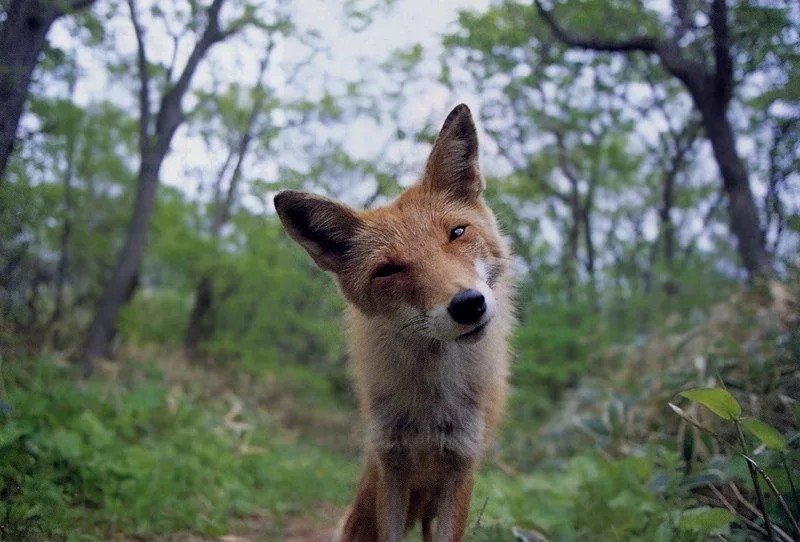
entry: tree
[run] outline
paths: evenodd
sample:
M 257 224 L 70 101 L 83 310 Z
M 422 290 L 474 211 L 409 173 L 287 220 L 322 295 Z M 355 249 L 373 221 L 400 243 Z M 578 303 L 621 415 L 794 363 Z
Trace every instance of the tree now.
M 54 307 L 50 320 L 51 325 L 61 319 L 64 311 L 64 292 L 70 258 L 70 240 L 72 233 L 72 225 L 74 202 L 74 189 L 75 165 L 77 150 L 77 132 L 67 133 L 65 149 L 65 166 L 63 174 L 64 208 L 59 246 L 59 255 L 55 279 Z M 74 100 L 77 77 L 74 64 L 69 71 L 68 84 L 69 99 L 70 105 Z M 61 338 L 57 330 L 53 336 L 53 344 L 55 348 L 60 348 Z
M 9 4 L 3 1 L 0 11 L 4 16 L 0 21 L 0 183 L 4 181 L 6 167 L 14 146 L 14 141 L 20 118 L 23 112 L 33 72 L 46 41 L 46 37 L 53 23 L 59 18 L 67 14 L 86 8 L 96 0 L 10 0 Z
M 709 280 L 726 284 L 740 272 L 725 223 L 716 211 L 720 184 L 707 159 L 711 151 L 696 143 L 700 119 L 681 83 L 645 56 L 628 63 L 612 55 L 573 50 L 556 40 L 534 6 L 509 1 L 494 3 L 485 13 L 461 12 L 457 29 L 445 38 L 446 52 L 443 74 L 455 92 L 474 88 L 481 97 L 481 126 L 500 159 L 488 195 L 528 272 L 520 278 L 520 300 L 529 307 L 521 312 L 522 327 L 539 326 L 547 337 L 555 337 L 567 325 L 571 330 L 549 356 L 575 376 L 582 365 L 579 343 L 582 335 L 597 326 L 620 338 L 642 330 L 662 316 L 703 306 Z M 573 12 L 575 20 L 595 29 L 597 18 L 606 16 L 602 2 L 586 0 Z M 518 350 L 538 357 L 543 343 L 533 334 L 520 334 Z M 604 19 L 608 32 L 615 32 L 631 18 L 627 11 L 624 20 Z
M 213 112 L 234 133 L 227 138 L 228 146 L 226 157 L 213 182 L 209 234 L 213 243 L 218 243 L 223 227 L 229 222 L 238 193 L 243 174 L 243 165 L 253 142 L 273 127 L 270 120 L 258 122 L 265 109 L 269 109 L 266 103 L 269 98 L 264 76 L 269 66 L 275 42 L 271 42 L 267 48 L 265 56 L 260 61 L 256 85 L 251 92 L 249 108 L 242 111 L 237 107 L 237 87 L 233 87 L 229 93 L 211 98 L 214 103 Z M 190 352 L 195 350 L 200 342 L 208 339 L 212 331 L 210 316 L 214 303 L 212 277 L 206 272 L 202 272 L 196 286 L 194 304 L 184 338 L 184 344 Z
M 193 25 L 204 20 L 204 25 L 181 72 L 176 79 L 172 80 L 175 64 L 175 54 L 171 65 L 166 67 L 166 80 L 157 111 L 153 115 L 151 97 L 153 89 L 153 71 L 149 61 L 144 29 L 140 21 L 134 0 L 127 0 L 137 43 L 137 61 L 139 80 L 139 146 L 140 160 L 137 182 L 136 198 L 125 241 L 120 251 L 114 268 L 96 308 L 81 355 L 83 374 L 88 377 L 93 371 L 94 360 L 106 352 L 112 336 L 116 318 L 120 308 L 132 295 L 136 288 L 150 222 L 152 217 L 161 166 L 170 148 L 173 136 L 185 118 L 182 101 L 202 60 L 213 46 L 239 31 L 252 21 L 253 9 L 245 9 L 245 14 L 229 24 L 227 30 L 221 27 L 220 14 L 225 0 L 214 0 L 204 12 L 198 11 L 193 3 Z
M 540 0 L 535 1 L 540 14 L 558 40 L 571 47 L 600 52 L 618 52 L 622 53 L 641 52 L 657 57 L 664 69 L 683 83 L 700 115 L 723 181 L 723 189 L 728 199 L 730 228 L 737 240 L 739 253 L 750 279 L 773 275 L 772 259 L 765 245 L 758 213 L 746 168 L 736 147 L 736 137 L 729 116 L 729 107 L 734 94 L 734 65 L 728 9 L 726 0 L 712 0 L 709 15 L 711 36 L 706 47 L 702 41 L 703 30 L 695 25 L 695 16 L 701 13 L 692 13 L 687 1 L 674 0 L 675 15 L 669 36 L 663 37 L 648 33 L 622 38 L 603 38 L 587 37 L 566 29 L 558 23 L 552 10 L 545 9 Z M 710 67 L 692 54 L 698 49 L 707 49 L 714 61 Z M 680 43 L 687 40 L 691 45 L 684 46 Z
M 665 100 L 660 94 L 658 89 L 653 84 L 654 109 L 660 112 L 667 129 L 659 134 L 658 145 L 648 145 L 648 154 L 655 157 L 657 161 L 659 193 L 658 211 L 659 229 L 657 240 L 652 244 L 646 276 L 645 290 L 650 291 L 652 284 L 653 272 L 659 259 L 663 262 L 667 275 L 667 279 L 663 286 L 665 292 L 668 296 L 676 293 L 678 286 L 674 280 L 676 254 L 678 246 L 677 231 L 674 215 L 678 193 L 680 175 L 686 173 L 688 164 L 692 162 L 700 125 L 698 119 L 691 115 L 684 119 L 675 120 L 675 116 L 671 115 Z

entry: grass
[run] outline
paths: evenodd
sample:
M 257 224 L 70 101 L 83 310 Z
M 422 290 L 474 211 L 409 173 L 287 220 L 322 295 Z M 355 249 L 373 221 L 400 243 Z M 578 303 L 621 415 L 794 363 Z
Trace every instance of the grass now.
M 231 392 L 216 397 L 168 380 L 163 371 L 153 363 L 129 360 L 114 376 L 104 375 L 88 383 L 78 383 L 73 369 L 55 359 L 43 358 L 37 360 L 9 362 L 3 367 L 5 412 L 0 433 L 0 533 L 3 539 L 35 538 L 108 539 L 122 535 L 148 538 L 177 533 L 216 537 L 245 528 L 264 538 L 280 539 L 283 527 L 291 516 L 305 514 L 321 503 L 344 506 L 355 484 L 357 459 L 316 446 L 292 431 L 282 427 L 267 407 L 257 405 L 258 397 L 239 398 Z
M 243 376 L 235 371 L 194 367 L 179 358 L 155 360 L 140 352 L 115 365 L 109 364 L 89 383 L 80 382 L 73 368 L 55 357 L 6 363 L 3 369 L 6 410 L 0 435 L 3 539 L 103 540 L 113 538 L 218 537 L 235 532 L 254 539 L 279 540 L 287 537 L 293 521 L 300 518 L 318 532 L 329 530 L 353 493 L 358 466 L 351 410 L 338 411 L 311 371 Z M 626 533 L 638 533 L 648 540 L 672 529 L 664 493 L 652 489 L 653 480 L 675 480 L 678 459 L 659 450 L 645 450 L 637 456 L 612 459 L 591 452 L 528 473 L 488 460 L 477 478 L 473 504 L 469 540 L 513 540 L 512 527 L 549 534 L 555 541 L 587 537 L 599 540 L 622 539 Z M 584 513 L 590 504 L 593 514 Z
M 250 376 L 222 369 L 198 368 L 178 358 L 156 360 L 141 351 L 117 364 L 107 364 L 93 381 L 80 383 L 73 367 L 53 357 L 8 362 L 2 367 L 5 412 L 0 433 L 2 539 L 104 540 L 114 538 L 220 537 L 231 532 L 262 540 L 283 540 L 298 517 L 320 532 L 330 528 L 352 494 L 358 472 L 357 431 L 353 432 L 352 410 L 337 410 L 311 371 L 276 375 L 270 371 Z M 610 461 L 595 454 L 574 458 L 563 465 L 530 473 L 504 472 L 490 459 L 476 481 L 469 538 L 473 540 L 513 540 L 512 525 L 548 533 L 562 539 L 601 530 L 603 518 L 613 518 L 621 532 L 655 532 L 667 517 L 657 495 L 647 488 L 657 468 L 674 468 L 674 460 L 647 456 Z M 605 504 L 601 515 L 585 516 L 584 505 L 588 501 Z

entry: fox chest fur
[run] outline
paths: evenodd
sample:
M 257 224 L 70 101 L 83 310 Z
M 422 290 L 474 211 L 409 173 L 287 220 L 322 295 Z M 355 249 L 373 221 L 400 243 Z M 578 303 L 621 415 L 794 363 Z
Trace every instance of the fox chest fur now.
M 392 344 L 381 340 L 380 336 L 371 340 L 356 331 L 351 342 L 353 369 L 367 429 L 367 447 L 376 450 L 403 449 L 422 454 L 453 449 L 467 456 L 477 457 L 484 429 L 478 402 L 480 392 L 482 368 L 468 348 L 450 347 L 434 344 Z

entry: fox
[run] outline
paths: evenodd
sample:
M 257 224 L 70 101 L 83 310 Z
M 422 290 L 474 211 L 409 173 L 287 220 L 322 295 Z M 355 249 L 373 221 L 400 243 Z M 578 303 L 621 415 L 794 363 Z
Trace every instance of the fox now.
M 467 525 L 476 467 L 495 436 L 505 405 L 510 356 L 509 337 L 515 323 L 511 250 L 484 198 L 485 182 L 479 166 L 477 130 L 469 108 L 461 103 L 450 112 L 435 140 L 419 180 L 386 206 L 361 211 L 328 197 L 295 190 L 283 190 L 274 197 L 275 209 L 288 235 L 302 246 L 320 268 L 333 274 L 345 301 L 350 370 L 365 430 L 362 474 L 353 500 L 332 539 L 345 542 L 401 541 L 419 521 L 423 541 L 458 541 L 463 538 Z

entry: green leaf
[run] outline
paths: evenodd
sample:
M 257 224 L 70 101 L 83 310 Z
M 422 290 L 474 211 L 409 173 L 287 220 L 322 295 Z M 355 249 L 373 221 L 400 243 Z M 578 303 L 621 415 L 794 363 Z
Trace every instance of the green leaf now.
M 723 419 L 731 420 L 738 419 L 741 415 L 741 408 L 738 402 L 727 390 L 720 388 L 707 388 L 705 389 L 693 389 L 680 392 L 681 396 L 701 404 Z
M 706 506 L 696 508 L 687 510 L 682 513 L 678 525 L 681 530 L 686 530 L 699 531 L 705 533 L 710 533 L 726 527 L 735 520 L 734 515 L 726 509 L 720 508 L 713 508 Z
M 781 451 L 786 449 L 787 443 L 784 437 L 773 427 L 759 420 L 752 418 L 744 419 L 742 424 L 746 429 L 763 443 L 768 448 Z

